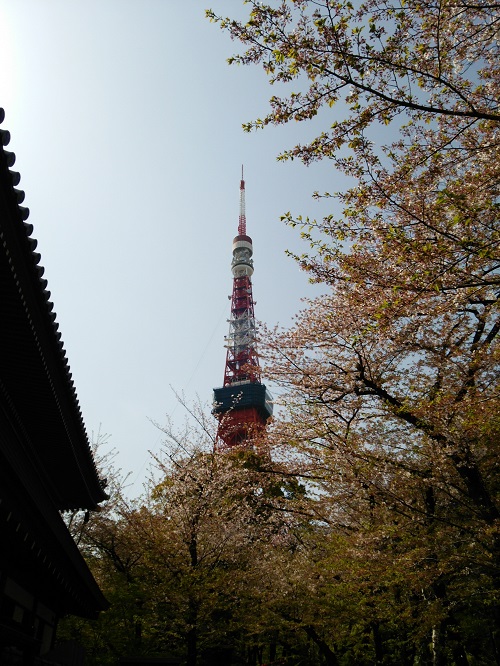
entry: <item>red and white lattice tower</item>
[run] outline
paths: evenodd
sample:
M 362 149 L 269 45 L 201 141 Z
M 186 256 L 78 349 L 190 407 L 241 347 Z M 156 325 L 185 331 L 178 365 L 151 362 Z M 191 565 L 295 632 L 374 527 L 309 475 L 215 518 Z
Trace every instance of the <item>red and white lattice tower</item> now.
M 217 437 L 217 447 L 223 449 L 246 444 L 254 433 L 265 426 L 266 421 L 272 414 L 272 404 L 270 395 L 260 380 L 260 368 L 256 345 L 256 329 L 251 277 L 254 271 L 252 258 L 253 252 L 252 240 L 246 233 L 245 194 L 245 184 L 242 167 L 242 176 L 240 184 L 240 208 L 238 234 L 233 241 L 233 257 L 232 261 L 233 287 L 231 302 L 231 314 L 229 322 L 229 333 L 226 339 L 227 351 L 223 387 L 214 389 L 214 413 L 219 421 Z

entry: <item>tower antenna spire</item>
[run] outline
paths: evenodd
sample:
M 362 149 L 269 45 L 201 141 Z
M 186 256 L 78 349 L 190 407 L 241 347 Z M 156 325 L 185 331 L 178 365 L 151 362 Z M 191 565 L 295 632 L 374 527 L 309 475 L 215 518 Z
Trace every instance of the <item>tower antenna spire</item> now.
M 251 277 L 254 271 L 252 258 L 253 252 L 253 241 L 246 233 L 245 198 L 245 184 L 242 167 L 240 186 L 240 202 L 238 234 L 233 241 L 233 257 L 231 265 L 233 277 L 233 288 L 231 300 L 231 316 L 229 322 L 229 333 L 226 339 L 226 347 L 227 351 L 223 387 L 214 389 L 214 407 L 213 412 L 219 421 L 216 445 L 219 449 L 230 448 L 234 446 L 251 446 L 252 439 L 256 432 L 263 429 L 273 410 L 270 396 L 260 378 L 260 366 L 257 352 L 255 319 Z
M 240 201 L 239 214 L 238 235 L 246 235 L 246 222 L 245 199 L 245 185 L 243 169 L 243 164 L 242 166 L 241 178 L 240 185 Z

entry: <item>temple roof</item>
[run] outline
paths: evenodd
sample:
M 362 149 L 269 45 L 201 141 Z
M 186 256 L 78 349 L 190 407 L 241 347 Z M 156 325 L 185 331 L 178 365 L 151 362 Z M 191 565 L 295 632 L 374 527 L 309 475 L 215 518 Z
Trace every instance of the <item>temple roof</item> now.
M 106 498 L 103 481 L 99 479 L 83 420 L 74 384 L 47 282 L 31 224 L 27 223 L 30 209 L 23 207 L 24 193 L 17 188 L 21 176 L 11 169 L 15 163 L 15 155 L 4 148 L 10 143 L 10 134 L 0 127 L 0 402 L 8 416 L 10 426 L 17 435 L 20 445 L 0 451 L 16 474 L 28 485 L 36 478 L 58 510 L 93 509 Z M 4 119 L 4 112 L 0 107 L 0 126 Z

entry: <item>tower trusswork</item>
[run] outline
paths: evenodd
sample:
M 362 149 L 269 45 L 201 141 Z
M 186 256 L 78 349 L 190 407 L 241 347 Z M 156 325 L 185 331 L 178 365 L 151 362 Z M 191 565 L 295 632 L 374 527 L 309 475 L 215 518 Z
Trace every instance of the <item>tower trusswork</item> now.
M 242 178 L 240 184 L 240 208 L 238 234 L 233 241 L 233 258 L 232 263 L 233 287 L 229 325 L 229 333 L 226 339 L 227 352 L 223 387 L 214 389 L 214 413 L 219 421 L 217 444 L 221 448 L 243 445 L 253 432 L 263 427 L 272 413 L 271 397 L 260 380 L 260 368 L 256 345 L 256 330 L 251 278 L 254 271 L 252 258 L 253 252 L 252 240 L 246 233 L 245 194 L 245 183 L 242 169 Z

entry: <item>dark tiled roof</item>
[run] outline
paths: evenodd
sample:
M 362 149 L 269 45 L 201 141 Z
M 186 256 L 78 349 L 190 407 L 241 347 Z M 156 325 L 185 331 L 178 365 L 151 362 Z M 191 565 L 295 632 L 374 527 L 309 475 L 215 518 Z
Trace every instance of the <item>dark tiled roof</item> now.
M 82 417 L 72 376 L 45 278 L 31 224 L 27 223 L 29 209 L 23 206 L 24 192 L 18 189 L 20 175 L 12 169 L 15 163 L 15 155 L 4 147 L 10 143 L 10 133 L 0 127 L 0 401 L 9 406 L 9 418 L 23 443 L 18 462 L 21 469 L 23 459 L 29 458 L 35 467 L 45 489 L 58 509 L 94 508 L 106 498 L 103 485 L 98 476 Z M 0 125 L 4 119 L 4 112 L 0 107 Z M 14 464 L 18 453 L 10 452 Z

